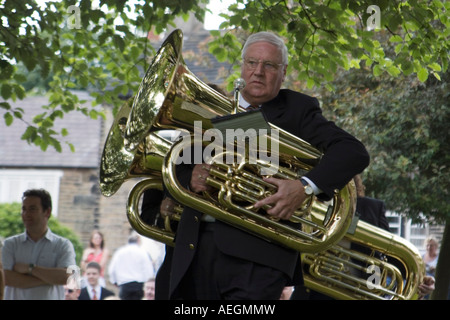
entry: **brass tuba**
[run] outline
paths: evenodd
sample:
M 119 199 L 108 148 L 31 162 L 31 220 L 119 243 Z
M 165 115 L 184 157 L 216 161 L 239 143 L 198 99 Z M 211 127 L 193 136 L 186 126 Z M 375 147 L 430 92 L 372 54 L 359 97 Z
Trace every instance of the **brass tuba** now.
M 305 287 L 340 300 L 406 300 L 417 299 L 418 285 L 422 283 L 425 270 L 423 261 L 416 247 L 406 240 L 391 233 L 360 220 L 354 232 L 348 232 L 342 241 L 319 253 L 307 253 L 302 255 L 303 272 Z
M 313 196 L 305 202 L 304 207 L 296 213 L 289 223 L 280 222 L 253 208 L 253 203 L 276 190 L 274 186 L 263 181 L 261 173 L 271 165 L 260 158 L 254 163 L 248 163 L 246 156 L 232 154 L 232 158 L 241 158 L 235 163 L 219 164 L 211 160 L 213 166 L 207 182 L 217 191 L 209 194 L 197 195 L 179 185 L 175 172 L 175 164 L 183 150 L 187 150 L 198 143 L 204 146 L 205 141 L 196 139 L 195 121 L 201 122 L 203 132 L 214 127 L 211 119 L 232 114 L 236 104 L 201 81 L 188 70 L 181 56 L 182 32 L 177 30 L 168 36 L 154 58 L 143 80 L 131 106 L 124 106 L 115 120 L 103 152 L 100 176 L 101 191 L 105 195 L 113 195 L 126 179 L 140 177 L 163 179 L 166 189 L 181 205 L 193 207 L 201 212 L 274 242 L 302 252 L 315 252 L 325 250 L 343 237 L 351 222 L 355 208 L 356 194 L 353 181 L 336 193 L 332 201 L 323 202 Z M 269 123 L 270 131 L 279 133 L 275 139 L 270 133 L 257 139 L 267 138 L 271 153 L 275 144 L 279 146 L 278 153 L 281 165 L 274 176 L 285 179 L 296 179 L 309 170 L 320 160 L 322 154 L 306 142 Z M 167 239 L 153 228 L 144 228 L 139 221 L 138 199 L 146 189 L 143 185 L 129 195 L 128 215 L 133 227 L 149 238 Z M 174 144 L 160 137 L 158 130 L 183 130 L 188 134 Z

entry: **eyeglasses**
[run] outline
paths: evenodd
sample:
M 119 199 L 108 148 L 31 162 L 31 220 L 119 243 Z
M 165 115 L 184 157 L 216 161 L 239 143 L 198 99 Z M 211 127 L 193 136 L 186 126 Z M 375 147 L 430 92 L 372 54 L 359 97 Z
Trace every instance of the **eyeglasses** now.
M 248 69 L 253 70 L 254 70 L 258 67 L 259 63 L 262 63 L 264 70 L 270 72 L 274 72 L 278 71 L 279 68 L 285 64 L 280 63 L 280 64 L 274 62 L 258 60 L 254 58 L 245 58 L 244 60 L 244 64 Z

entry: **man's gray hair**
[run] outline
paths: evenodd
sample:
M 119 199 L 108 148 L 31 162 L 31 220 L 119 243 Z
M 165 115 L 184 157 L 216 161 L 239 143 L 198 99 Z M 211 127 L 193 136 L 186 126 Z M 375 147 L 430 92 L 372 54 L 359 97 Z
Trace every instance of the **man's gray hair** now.
M 272 44 L 278 47 L 281 53 L 282 61 L 283 64 L 286 65 L 288 64 L 288 51 L 286 46 L 282 38 L 273 33 L 263 31 L 250 35 L 246 41 L 243 48 L 242 53 L 242 59 L 244 60 L 248 47 L 252 44 L 258 42 L 267 42 Z

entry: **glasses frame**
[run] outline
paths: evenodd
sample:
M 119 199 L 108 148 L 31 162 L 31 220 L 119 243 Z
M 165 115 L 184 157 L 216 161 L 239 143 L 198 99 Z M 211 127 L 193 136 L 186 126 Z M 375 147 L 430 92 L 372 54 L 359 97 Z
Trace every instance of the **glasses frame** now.
M 264 70 L 268 72 L 276 72 L 285 64 L 281 63 L 276 63 L 272 61 L 264 60 L 259 60 L 255 58 L 249 58 L 245 57 L 243 62 L 244 66 L 250 70 L 256 70 L 260 63 L 262 63 L 263 67 Z M 253 62 L 257 64 L 249 64 Z

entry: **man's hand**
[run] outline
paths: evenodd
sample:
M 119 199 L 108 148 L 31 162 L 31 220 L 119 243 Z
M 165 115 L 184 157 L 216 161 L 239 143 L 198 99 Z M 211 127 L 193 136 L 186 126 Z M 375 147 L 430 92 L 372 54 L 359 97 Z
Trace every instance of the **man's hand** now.
M 210 165 L 206 164 L 197 164 L 194 168 L 192 174 L 190 184 L 190 190 L 196 193 L 199 193 L 205 191 L 212 191 L 212 187 L 206 184 L 206 179 L 209 175 L 209 173 Z
M 28 274 L 29 270 L 29 264 L 23 263 L 16 263 L 14 266 L 13 271 L 23 274 Z
M 255 203 L 254 207 L 259 208 L 268 205 L 273 207 L 265 211 L 271 215 L 286 220 L 288 220 L 301 205 L 306 198 L 303 185 L 299 180 L 286 180 L 269 177 L 271 178 L 264 178 L 264 180 L 278 187 L 278 189 L 276 193 L 261 200 Z
M 160 212 L 163 217 L 165 217 L 170 216 L 174 214 L 174 209 L 176 202 L 171 199 L 172 198 L 166 197 L 165 197 L 161 203 L 160 208 Z
M 419 299 L 421 299 L 427 295 L 432 293 L 435 289 L 435 281 L 434 277 L 430 276 L 424 276 L 423 282 L 419 285 L 418 289 L 419 293 Z

